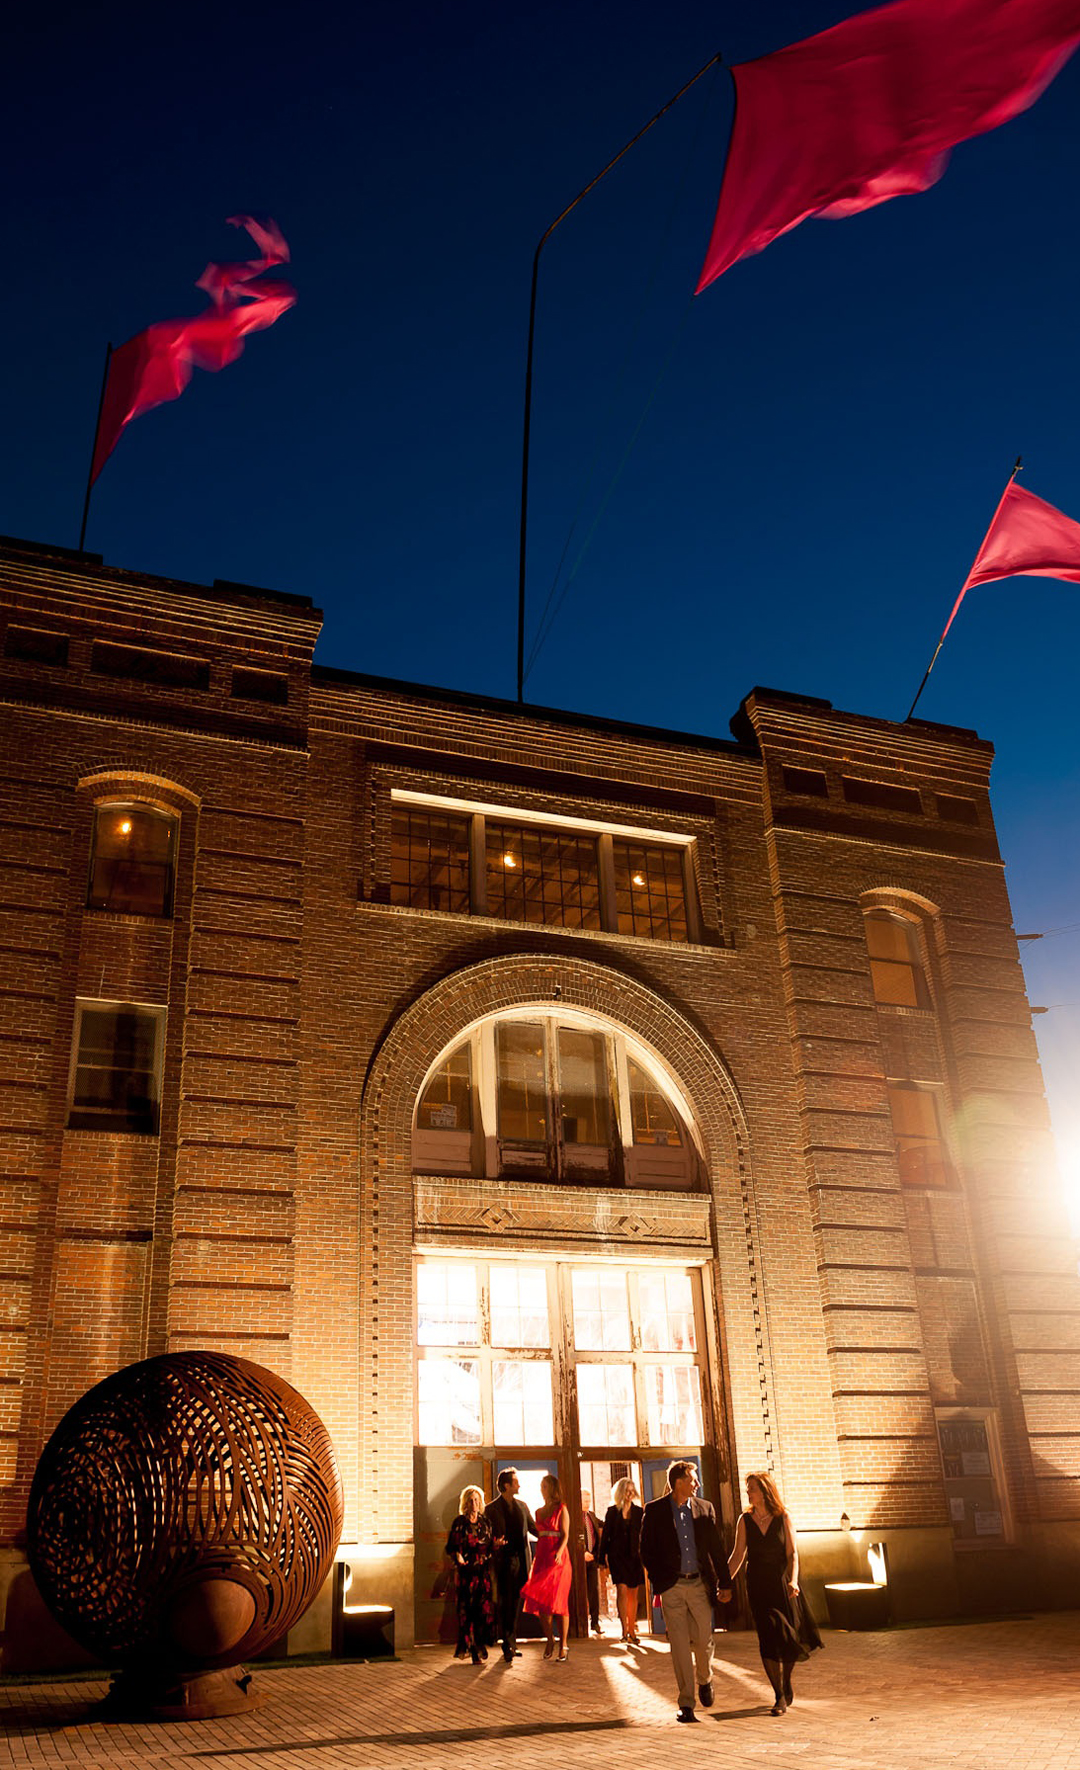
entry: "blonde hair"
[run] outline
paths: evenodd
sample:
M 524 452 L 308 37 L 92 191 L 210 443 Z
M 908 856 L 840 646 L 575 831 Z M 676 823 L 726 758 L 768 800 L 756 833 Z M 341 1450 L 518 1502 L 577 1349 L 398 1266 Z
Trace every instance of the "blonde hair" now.
M 636 1491 L 635 1485 L 630 1477 L 623 1477 L 618 1480 L 613 1487 L 611 1496 L 612 1504 L 621 1509 L 627 1494 L 627 1490 Z
M 461 1492 L 459 1500 L 459 1511 L 461 1515 L 466 1515 L 467 1508 L 466 1503 L 471 1495 L 476 1495 L 479 1501 L 479 1506 L 481 1513 L 484 1508 L 484 1497 L 483 1490 L 477 1486 L 469 1484 Z
M 751 1471 L 746 1478 L 746 1483 L 753 1481 L 757 1483 L 762 1495 L 767 1511 L 773 1516 L 782 1516 L 784 1512 L 783 1502 L 773 1479 L 767 1472 Z M 752 1510 L 749 1505 L 746 1510 Z

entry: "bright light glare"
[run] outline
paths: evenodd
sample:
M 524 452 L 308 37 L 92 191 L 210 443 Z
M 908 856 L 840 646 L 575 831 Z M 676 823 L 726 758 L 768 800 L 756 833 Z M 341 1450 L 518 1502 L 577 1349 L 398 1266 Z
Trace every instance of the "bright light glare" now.
M 1080 1132 L 1070 1136 L 1057 1135 L 1055 1139 L 1064 1195 L 1074 1237 L 1080 1238 Z

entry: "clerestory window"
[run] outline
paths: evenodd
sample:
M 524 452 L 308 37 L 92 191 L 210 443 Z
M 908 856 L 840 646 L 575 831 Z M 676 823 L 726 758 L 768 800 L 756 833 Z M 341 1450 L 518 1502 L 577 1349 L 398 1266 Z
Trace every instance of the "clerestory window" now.
M 471 809 L 452 802 L 427 805 L 402 797 L 392 801 L 390 902 L 406 907 L 571 929 L 602 931 L 675 942 L 700 941 L 701 933 L 692 841 L 635 833 L 616 826 L 589 828 L 576 819 L 547 823 L 490 809 Z

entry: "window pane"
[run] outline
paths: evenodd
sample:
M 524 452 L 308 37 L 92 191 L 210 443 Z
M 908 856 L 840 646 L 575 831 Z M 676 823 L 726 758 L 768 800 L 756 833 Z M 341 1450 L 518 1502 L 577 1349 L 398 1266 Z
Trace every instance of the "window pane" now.
M 553 1442 L 554 1434 L 552 1399 L 551 1365 L 545 1361 L 515 1361 L 493 1360 L 492 1368 L 494 1439 L 499 1445 L 547 1445 Z
M 661 939 L 687 941 L 688 931 L 681 847 L 650 846 L 616 840 L 613 845 L 616 885 L 617 925 L 620 932 Z
M 496 1054 L 498 1078 L 498 1133 L 500 1137 L 519 1142 L 545 1143 L 548 1137 L 547 1088 L 544 1026 L 536 1024 L 519 1022 L 503 1022 L 496 1027 Z
M 611 1102 L 606 1059 L 606 1041 L 602 1034 L 561 1027 L 558 1031 L 558 1056 L 563 1138 L 565 1144 L 608 1145 L 611 1137 Z
M 96 810 L 88 906 L 127 913 L 155 916 L 167 916 L 171 910 L 174 819 L 149 807 L 133 805 L 112 805 Z
M 467 914 L 470 907 L 469 874 L 469 818 L 394 804 L 392 813 L 391 842 L 391 902 L 411 907 Z
M 649 1440 L 652 1445 L 696 1446 L 701 1444 L 703 1438 L 700 1375 L 697 1365 L 647 1365 L 645 1372 L 648 1418 Z
M 419 1345 L 438 1345 L 449 1346 L 478 1343 L 480 1339 L 476 1268 L 463 1262 L 423 1262 L 417 1266 L 417 1298 L 418 1302 L 417 1341 Z
M 940 1127 L 937 1092 L 931 1089 L 894 1084 L 889 1086 L 888 1095 L 902 1184 L 923 1187 L 950 1187 L 954 1181 Z
M 584 1445 L 634 1445 L 638 1442 L 633 1383 L 633 1371 L 631 1365 L 592 1365 L 579 1363 L 577 1367 L 578 1406 L 580 1442 Z
M 475 1361 L 439 1359 L 423 1359 L 418 1366 L 419 1442 L 423 1445 L 471 1445 L 481 1443 L 480 1387 L 478 1366 Z
M 906 919 L 883 912 L 873 912 L 865 917 L 866 940 L 871 962 L 872 987 L 876 1001 L 890 1005 L 927 1006 L 930 1000 L 924 977 L 916 929 Z
M 638 1145 L 681 1147 L 683 1143 L 683 1133 L 674 1109 L 644 1069 L 634 1059 L 628 1058 L 628 1066 L 633 1142 Z
M 550 1342 L 546 1272 L 542 1268 L 499 1266 L 490 1267 L 491 1342 L 493 1346 L 547 1348 Z
M 644 1349 L 650 1351 L 696 1351 L 696 1341 L 692 1281 L 688 1272 L 674 1273 L 641 1273 L 639 1280 L 639 1290 L 641 1317 L 641 1342 Z
M 572 1290 L 575 1346 L 580 1350 L 623 1351 L 631 1348 L 631 1334 L 626 1275 L 616 1269 L 597 1267 L 572 1270 Z
M 154 1135 L 158 1128 L 158 1080 L 157 1049 L 160 1018 L 155 1012 L 128 1005 L 97 1007 L 83 1006 L 79 1017 L 77 1058 L 72 1102 L 68 1120 L 69 1127 Z
M 425 1130 L 472 1130 L 472 1068 L 471 1045 L 466 1042 L 441 1061 L 425 1088 L 417 1110 L 417 1128 Z
M 486 831 L 487 901 L 490 915 L 516 920 L 573 928 L 597 928 L 601 927 L 598 861 L 595 836 L 500 823 L 487 820 Z

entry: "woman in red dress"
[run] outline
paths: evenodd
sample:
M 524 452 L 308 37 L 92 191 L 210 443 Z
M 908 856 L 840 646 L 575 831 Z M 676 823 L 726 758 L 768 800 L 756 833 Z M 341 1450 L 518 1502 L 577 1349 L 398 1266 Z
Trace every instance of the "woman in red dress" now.
M 557 1660 L 564 1663 L 568 1657 L 569 1599 L 572 1570 L 568 1549 L 569 1515 L 557 1477 L 545 1475 L 540 1483 L 545 1506 L 536 1513 L 538 1540 L 530 1576 L 523 1589 L 523 1609 L 540 1617 L 546 1633 L 545 1659 L 551 1659 L 554 1653 L 553 1619 L 558 1618 L 560 1642 Z

